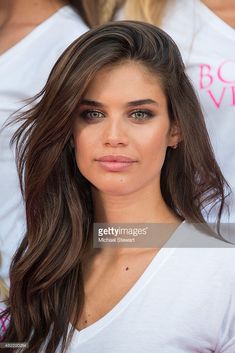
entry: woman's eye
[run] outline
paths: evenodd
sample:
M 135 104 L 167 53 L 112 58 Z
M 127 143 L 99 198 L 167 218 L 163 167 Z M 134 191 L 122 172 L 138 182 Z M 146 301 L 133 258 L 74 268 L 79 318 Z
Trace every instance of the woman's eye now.
M 139 111 L 135 111 L 131 113 L 131 117 L 132 117 L 136 120 L 140 121 L 142 120 L 146 120 L 151 118 L 155 115 L 152 112 L 144 110 L 137 110 Z
M 81 116 L 83 119 L 91 121 L 91 120 L 95 120 L 100 119 L 104 117 L 104 114 L 98 111 L 86 110 L 88 111 L 83 111 L 81 114 Z

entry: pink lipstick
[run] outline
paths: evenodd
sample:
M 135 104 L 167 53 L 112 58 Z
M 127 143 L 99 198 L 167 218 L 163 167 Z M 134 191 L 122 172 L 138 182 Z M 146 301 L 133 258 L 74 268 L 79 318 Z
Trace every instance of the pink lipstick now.
M 96 159 L 96 160 L 100 165 L 102 167 L 107 171 L 116 172 L 122 171 L 127 169 L 135 163 L 137 162 L 137 161 L 126 156 L 118 155 L 106 155 L 108 156 L 103 156 L 99 158 Z

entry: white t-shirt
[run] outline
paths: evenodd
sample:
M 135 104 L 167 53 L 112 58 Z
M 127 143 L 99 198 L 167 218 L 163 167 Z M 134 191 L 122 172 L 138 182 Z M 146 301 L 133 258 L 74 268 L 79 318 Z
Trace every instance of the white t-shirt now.
M 110 311 L 97 321 L 81 331 L 75 330 L 72 340 L 67 353 L 127 353 L 131 352 L 140 353 L 151 353 L 155 352 L 168 353 L 235 353 L 235 269 L 234 264 L 235 246 L 224 242 L 207 235 L 194 225 L 184 221 L 176 230 L 166 244 L 155 256 L 143 273 L 129 291 Z M 39 353 L 45 353 L 46 343 Z M 4 330 L 0 322 L 0 336 Z M 113 286 L 119 285 L 114 279 Z M 58 346 L 56 353 L 61 352 Z
M 230 199 L 230 213 L 229 223 L 235 223 L 235 116 L 235 30 L 223 21 L 199 0 L 179 0 L 175 1 L 170 1 L 161 27 L 174 39 L 180 50 L 184 60 L 188 74 L 195 88 L 202 106 L 208 130 L 218 164 L 219 164 L 226 179 L 229 183 L 233 191 L 233 195 Z M 226 213 L 222 219 L 225 222 L 229 220 Z M 213 212 L 209 221 L 213 221 Z
M 68 353 L 128 353 L 132 352 L 139 353 L 190 353 L 194 352 L 207 353 L 235 353 L 235 269 L 234 265 L 235 247 L 205 234 L 190 224 L 184 221 L 176 230 L 164 247 L 155 256 L 142 275 L 128 292 L 113 309 L 100 319 L 81 331 L 76 330 L 69 348 Z M 113 286 L 119 286 L 114 278 Z
M 64 6 L 53 15 L 38 26 L 29 34 L 15 45 L 0 56 L 0 129 L 12 113 L 23 106 L 22 100 L 33 96 L 42 89 L 55 62 L 69 44 L 88 29 L 76 12 L 69 6 Z M 22 202 L 22 198 L 18 184 L 18 179 L 13 151 L 9 146 L 9 142 L 16 127 L 8 127 L 0 132 L 0 243 L 0 250 L 2 254 L 2 265 L 0 268 L 0 275 L 7 280 L 9 265 L 13 254 L 17 248 L 24 232 L 25 226 L 25 219 L 24 208 Z

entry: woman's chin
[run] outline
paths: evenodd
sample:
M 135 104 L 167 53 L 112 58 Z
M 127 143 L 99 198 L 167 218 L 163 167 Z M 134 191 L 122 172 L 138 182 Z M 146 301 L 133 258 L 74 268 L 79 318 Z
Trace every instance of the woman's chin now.
M 109 184 L 95 185 L 93 184 L 94 188 L 95 186 L 96 191 L 103 193 L 101 194 L 106 194 L 111 196 L 124 196 L 132 193 L 135 192 L 135 188 L 131 187 L 129 186 L 131 185 L 126 185 L 123 183 L 107 183 Z

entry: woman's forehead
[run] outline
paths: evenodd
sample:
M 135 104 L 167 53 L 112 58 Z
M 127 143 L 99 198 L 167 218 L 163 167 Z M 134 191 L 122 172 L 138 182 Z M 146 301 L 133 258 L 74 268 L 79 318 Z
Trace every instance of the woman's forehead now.
M 133 62 L 129 61 L 118 65 L 104 67 L 98 71 L 88 85 L 83 95 L 83 99 L 95 100 L 100 99 L 103 97 L 111 97 L 113 96 L 125 98 L 129 102 L 144 99 L 149 99 L 156 100 L 156 96 L 159 99 L 165 99 L 165 95 L 161 87 L 160 80 L 157 75 L 153 75 L 144 65 L 138 62 Z

